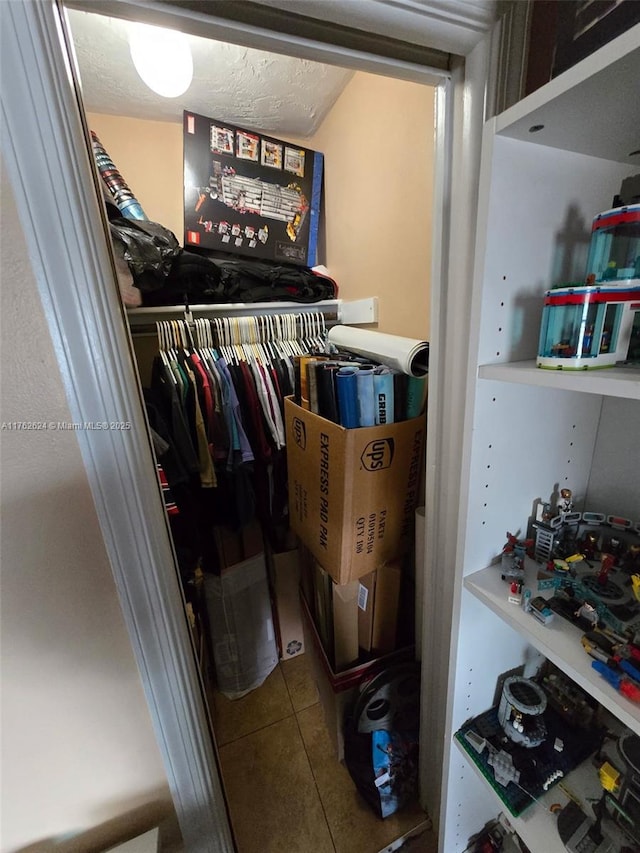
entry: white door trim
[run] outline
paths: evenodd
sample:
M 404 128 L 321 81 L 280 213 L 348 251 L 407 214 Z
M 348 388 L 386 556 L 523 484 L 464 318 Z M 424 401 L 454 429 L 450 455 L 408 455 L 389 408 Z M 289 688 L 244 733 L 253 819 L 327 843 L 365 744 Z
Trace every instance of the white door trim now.
M 131 431 L 78 431 L 78 437 L 112 569 L 187 850 L 225 853 L 234 849 L 201 685 L 184 616 L 182 596 L 140 399 L 130 340 L 119 299 L 101 209 L 91 188 L 96 176 L 86 146 L 86 131 L 72 84 L 56 0 L 0 3 L 2 64 L 2 150 L 13 189 L 74 421 L 132 422 Z M 439 160 L 447 179 L 438 184 L 433 221 L 440 222 L 441 243 L 434 245 L 434 269 L 442 276 L 435 318 L 446 325 L 457 302 L 469 292 L 465 258 L 472 257 L 474 234 L 471 216 L 455 223 L 455 248 L 450 248 L 451 217 L 473 199 L 473 149 L 480 144 L 476 110 L 470 110 L 463 74 L 453 88 L 457 122 L 447 124 L 453 134 Z M 460 460 L 450 442 L 444 457 L 439 450 L 447 432 L 430 416 L 432 430 L 427 449 L 428 474 L 438 489 L 459 486 Z M 433 377 L 430 392 L 448 412 L 447 400 L 467 377 L 447 375 L 446 353 L 432 354 Z M 432 488 L 429 529 L 457 534 L 457 519 L 448 518 Z M 424 781 L 434 775 L 427 756 L 442 758 L 442 731 L 430 732 L 438 747 L 434 750 L 423 740 L 422 782 L 425 792 L 434 789 Z M 430 624 L 449 647 L 451 627 L 450 617 Z M 314 54 L 339 63 L 340 49 L 318 44 Z M 278 49 L 277 33 L 259 32 L 261 47 Z M 310 49 L 306 41 L 287 38 L 289 53 Z M 427 572 L 444 551 L 429 543 Z M 469 188 L 451 186 L 455 173 L 471 178 Z M 380 60 L 378 72 L 390 74 L 394 70 L 387 59 Z M 120 8 L 141 9 L 141 0 L 123 1 Z M 363 57 L 361 67 L 374 71 L 375 57 Z M 438 793 L 435 803 L 426 795 L 431 812 L 437 820 Z M 451 614 L 450 589 L 440 603 Z M 423 82 L 433 83 L 433 70 L 423 69 Z M 423 697 L 432 676 L 423 672 Z M 344 64 L 354 67 L 355 58 L 346 52 Z M 453 281 L 453 269 L 464 275 Z M 421 74 L 411 68 L 412 80 Z M 458 413 L 460 393 L 453 408 Z M 433 658 L 433 646 L 425 659 Z
M 205 853 L 231 853 L 234 848 L 182 598 L 130 350 L 130 342 L 122 312 L 85 139 L 64 50 L 56 6 L 46 2 L 0 2 L 2 70 L 2 152 L 12 184 L 71 411 L 75 422 L 131 422 L 131 430 L 76 431 L 123 611 L 187 850 Z

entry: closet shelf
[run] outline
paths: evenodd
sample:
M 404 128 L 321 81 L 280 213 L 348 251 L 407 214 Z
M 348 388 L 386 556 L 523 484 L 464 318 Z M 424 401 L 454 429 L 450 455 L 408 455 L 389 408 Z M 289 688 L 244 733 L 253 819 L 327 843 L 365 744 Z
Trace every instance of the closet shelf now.
M 348 301 L 340 299 L 326 300 L 313 303 L 279 302 L 231 303 L 192 305 L 188 306 L 194 317 L 258 316 L 279 313 L 293 313 L 300 314 L 311 313 L 334 314 L 337 322 L 354 325 L 376 323 L 378 319 L 378 297 L 370 297 L 357 300 Z M 130 327 L 145 325 L 158 321 L 184 318 L 184 305 L 147 307 L 128 309 L 126 314 Z
M 575 391 L 631 399 L 640 400 L 640 369 L 636 367 L 614 367 L 597 370 L 575 371 L 549 370 L 537 368 L 535 360 L 507 363 L 509 362 L 480 365 L 478 369 L 478 378 L 489 379 L 542 387 L 555 388 L 566 391 Z
M 640 24 L 638 24 L 500 114 L 496 120 L 496 131 L 499 135 L 628 164 L 640 163 L 640 157 L 629 155 L 640 148 L 640 102 L 637 91 L 640 66 Z M 542 126 L 537 132 L 530 129 Z
M 561 842 L 557 829 L 556 814 L 550 811 L 551 805 L 558 804 L 564 807 L 570 799 L 563 789 L 574 793 L 579 791 L 596 799 L 601 795 L 602 791 L 598 784 L 596 775 L 589 759 L 584 762 L 559 783 L 546 793 L 519 817 L 514 817 L 508 813 L 504 804 L 459 743 L 454 738 L 454 744 L 469 765 L 492 793 L 500 811 L 504 812 L 508 820 L 525 844 L 532 850 L 539 850 L 545 853 L 566 853 L 566 846 Z M 587 806 L 587 813 L 592 813 Z
M 529 613 L 525 613 L 522 608 L 508 602 L 508 585 L 500 578 L 500 565 L 493 565 L 465 577 L 464 585 L 469 592 L 487 606 L 506 623 L 522 635 L 547 658 L 623 723 L 640 736 L 640 706 L 623 697 L 591 667 L 591 659 L 584 650 L 580 641 L 583 631 L 557 615 L 549 626 L 542 625 Z

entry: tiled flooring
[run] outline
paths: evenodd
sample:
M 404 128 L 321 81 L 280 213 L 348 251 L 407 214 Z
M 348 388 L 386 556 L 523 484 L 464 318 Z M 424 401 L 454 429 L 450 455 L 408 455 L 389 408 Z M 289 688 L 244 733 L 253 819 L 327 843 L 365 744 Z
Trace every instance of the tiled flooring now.
M 301 655 L 279 665 L 260 688 L 242 699 L 233 702 L 214 692 L 214 721 L 225 789 L 240 853 L 378 853 L 389 848 L 393 842 L 415 828 L 426 829 L 411 845 L 411 853 L 436 853 L 437 845 L 426 814 L 415 804 L 383 821 L 377 817 L 357 792 L 346 768 L 337 761 L 323 718 L 323 714 L 305 655 Z

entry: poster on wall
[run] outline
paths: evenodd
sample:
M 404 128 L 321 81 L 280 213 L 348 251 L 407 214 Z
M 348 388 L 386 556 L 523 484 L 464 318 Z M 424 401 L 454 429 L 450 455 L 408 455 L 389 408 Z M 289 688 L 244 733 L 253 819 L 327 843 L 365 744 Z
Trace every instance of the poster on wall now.
M 239 128 L 224 121 L 184 111 L 184 245 L 284 263 L 312 266 L 316 264 L 318 228 L 323 176 L 323 154 L 312 150 L 298 147 L 288 142 Z

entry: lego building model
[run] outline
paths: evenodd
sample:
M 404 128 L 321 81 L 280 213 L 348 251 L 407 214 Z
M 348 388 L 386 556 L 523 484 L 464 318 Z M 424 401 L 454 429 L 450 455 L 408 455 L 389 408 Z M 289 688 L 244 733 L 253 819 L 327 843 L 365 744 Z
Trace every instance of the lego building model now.
M 598 214 L 593 221 L 591 242 L 585 282 L 558 287 L 546 292 L 543 311 L 537 360 L 538 367 L 549 369 L 592 369 L 612 366 L 619 362 L 640 362 L 640 233 L 640 204 L 631 204 Z

